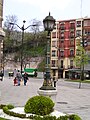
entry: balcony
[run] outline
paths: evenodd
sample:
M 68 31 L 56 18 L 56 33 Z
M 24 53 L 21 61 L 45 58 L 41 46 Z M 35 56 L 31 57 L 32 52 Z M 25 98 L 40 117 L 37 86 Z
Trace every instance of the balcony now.
M 58 65 L 56 64 L 51 64 L 51 69 L 58 69 Z

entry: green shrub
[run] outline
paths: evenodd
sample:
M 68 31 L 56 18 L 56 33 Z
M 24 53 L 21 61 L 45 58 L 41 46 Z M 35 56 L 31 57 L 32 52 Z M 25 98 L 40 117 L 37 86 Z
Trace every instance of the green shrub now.
M 61 116 L 56 119 L 58 120 L 69 120 L 67 115 L 65 116 Z
M 9 111 L 8 107 L 6 106 L 8 106 L 7 104 L 4 108 L 3 106 L 3 112 L 9 115 L 10 116 L 12 116 L 22 118 L 26 118 L 26 114 L 22 114 L 16 113 L 12 111 Z
M 26 103 L 24 107 L 25 114 L 26 113 L 31 113 L 39 115 L 45 115 L 49 114 L 53 111 L 54 103 L 49 97 L 41 96 L 35 96 L 31 98 L 30 98 Z
M 5 106 L 9 107 L 7 108 L 9 109 L 13 109 L 15 107 L 11 104 L 9 104 Z
M 66 116 L 68 115 L 64 116 L 61 116 L 57 118 L 54 116 L 42 116 L 44 117 L 36 116 L 35 115 L 34 120 L 81 120 L 81 119 L 78 115 L 72 114 L 74 115 L 70 115 Z
M 56 117 L 54 116 L 44 116 L 42 120 L 56 120 Z
M 69 115 L 69 120 L 81 120 L 81 119 L 78 115 L 72 114 L 73 115 Z
M 0 104 L 0 109 L 3 109 L 3 107 L 7 106 L 3 104 Z
M 8 111 L 8 107 L 6 105 L 4 108 L 3 106 L 3 110 L 6 114 L 6 111 Z

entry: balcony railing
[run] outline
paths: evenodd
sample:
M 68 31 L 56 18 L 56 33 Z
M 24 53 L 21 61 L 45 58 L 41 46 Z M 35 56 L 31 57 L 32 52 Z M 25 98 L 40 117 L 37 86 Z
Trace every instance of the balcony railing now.
M 51 68 L 54 69 L 58 69 L 58 65 L 56 64 L 51 64 Z
M 60 39 L 65 39 L 64 35 L 63 38 L 61 35 Z
M 69 57 L 74 57 L 74 54 L 70 54 Z

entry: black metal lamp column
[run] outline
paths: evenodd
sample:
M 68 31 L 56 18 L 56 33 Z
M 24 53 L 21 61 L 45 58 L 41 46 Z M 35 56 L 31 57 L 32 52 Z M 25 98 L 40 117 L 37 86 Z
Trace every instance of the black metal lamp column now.
M 55 20 L 52 16 L 51 17 L 49 12 L 49 16 L 46 17 L 43 21 L 44 27 L 46 31 L 48 31 L 47 39 L 47 43 L 46 54 L 46 61 L 45 72 L 43 86 L 39 89 L 42 90 L 55 90 L 55 89 L 52 85 L 51 77 L 50 72 L 50 40 L 51 32 L 54 28 L 55 24 Z
M 22 46 L 21 51 L 21 73 L 22 75 L 23 65 L 23 44 L 24 36 L 24 32 L 25 28 L 24 30 L 24 24 L 26 21 L 24 19 L 23 24 L 23 25 L 21 29 L 22 31 L 22 44 L 21 48 Z

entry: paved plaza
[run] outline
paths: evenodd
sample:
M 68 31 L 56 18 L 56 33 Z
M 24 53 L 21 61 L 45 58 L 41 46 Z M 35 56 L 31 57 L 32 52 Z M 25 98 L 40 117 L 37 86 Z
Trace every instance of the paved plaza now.
M 68 114 L 74 113 L 79 115 L 82 119 L 83 120 L 90 120 L 90 84 L 84 84 L 83 82 L 81 89 L 78 88 L 78 83 L 74 83 L 68 82 L 62 79 L 59 79 L 56 87 L 58 92 L 56 98 L 56 100 L 55 109 L 61 112 L 66 113 L 70 113 Z M 14 77 L 10 78 L 7 76 L 5 76 L 3 81 L 0 81 L 0 90 L 1 94 L 0 99 L 0 104 L 13 104 L 15 106 L 24 106 L 26 102 L 29 98 L 33 96 L 38 95 L 37 93 L 38 89 L 42 86 L 43 82 L 43 78 L 30 78 L 30 79 L 27 84 L 27 86 L 24 86 L 22 81 L 21 86 L 13 86 L 13 78 Z

